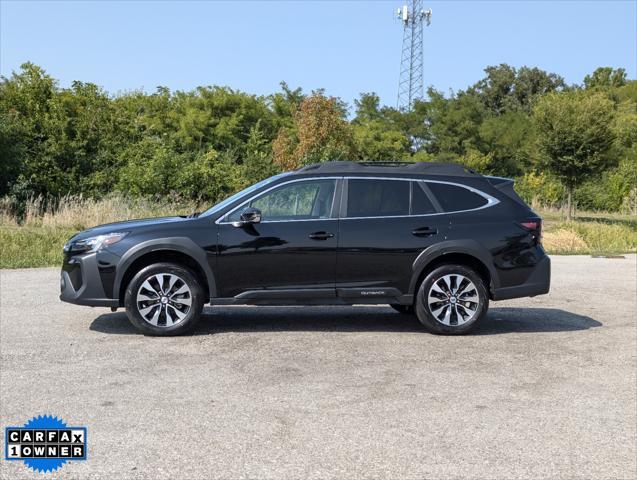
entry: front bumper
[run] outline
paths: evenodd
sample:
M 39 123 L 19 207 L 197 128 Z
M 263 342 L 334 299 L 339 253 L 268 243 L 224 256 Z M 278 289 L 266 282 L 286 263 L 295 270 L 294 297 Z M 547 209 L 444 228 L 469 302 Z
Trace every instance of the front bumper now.
M 544 255 L 535 267 L 528 279 L 520 285 L 495 289 L 493 293 L 493 300 L 503 300 L 508 299 L 534 296 L 548 293 L 550 289 L 551 267 L 550 257 Z
M 97 257 L 98 253 L 94 252 L 89 254 L 73 256 L 69 258 L 65 258 L 61 273 L 60 283 L 61 293 L 59 299 L 65 302 L 81 305 L 92 306 L 117 307 L 119 303 L 118 299 L 108 298 L 106 295 L 98 266 L 98 261 Z

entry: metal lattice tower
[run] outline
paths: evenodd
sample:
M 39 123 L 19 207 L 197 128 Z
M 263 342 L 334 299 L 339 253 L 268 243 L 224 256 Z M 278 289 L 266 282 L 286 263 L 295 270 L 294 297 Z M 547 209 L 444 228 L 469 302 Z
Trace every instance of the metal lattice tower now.
M 422 0 L 411 0 L 410 5 L 406 4 L 397 10 L 397 17 L 403 24 L 404 29 L 399 83 L 398 102 L 398 109 L 410 111 L 416 99 L 422 99 L 424 95 L 423 48 L 423 23 L 430 25 L 432 10 L 422 10 Z

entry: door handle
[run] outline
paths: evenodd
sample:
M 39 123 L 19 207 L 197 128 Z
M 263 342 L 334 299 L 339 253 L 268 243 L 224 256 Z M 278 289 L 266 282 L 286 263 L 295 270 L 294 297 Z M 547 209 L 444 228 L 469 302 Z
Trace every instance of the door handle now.
M 413 230 L 412 235 L 419 237 L 425 237 L 433 235 L 435 235 L 439 232 L 436 228 L 430 227 L 422 227 Z
M 319 231 L 319 232 L 310 233 L 309 238 L 315 240 L 325 240 L 329 238 L 333 238 L 334 234 L 327 232 L 323 231 Z

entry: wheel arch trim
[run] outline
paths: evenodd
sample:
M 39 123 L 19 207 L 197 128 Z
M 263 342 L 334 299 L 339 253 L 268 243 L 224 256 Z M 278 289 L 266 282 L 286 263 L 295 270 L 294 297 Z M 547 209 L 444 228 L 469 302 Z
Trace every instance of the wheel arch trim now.
M 158 251 L 170 251 L 179 253 L 187 256 L 194 260 L 201 269 L 206 277 L 208 285 L 208 298 L 215 297 L 217 292 L 215 276 L 207 261 L 207 257 L 206 252 L 191 239 L 187 237 L 166 237 L 162 238 L 149 240 L 142 242 L 129 249 L 122 257 L 117 267 L 113 292 L 119 296 L 122 282 L 128 270 L 134 262 L 146 254 Z
M 412 265 L 412 274 L 408 294 L 415 294 L 419 279 L 424 271 L 434 262 L 444 258 L 446 255 L 457 254 L 466 255 L 472 257 L 483 265 L 485 269 L 489 272 L 490 282 L 489 288 L 493 290 L 499 287 L 499 279 L 495 267 L 490 259 L 490 253 L 478 242 L 474 240 L 451 240 L 442 242 L 431 246 L 422 251 L 414 261 Z

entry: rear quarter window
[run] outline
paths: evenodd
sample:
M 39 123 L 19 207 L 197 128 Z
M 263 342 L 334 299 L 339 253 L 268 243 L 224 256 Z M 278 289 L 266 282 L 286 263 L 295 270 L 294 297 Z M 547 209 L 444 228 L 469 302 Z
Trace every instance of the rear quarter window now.
M 427 182 L 427 186 L 438 201 L 444 212 L 450 212 L 476 209 L 484 206 L 488 202 L 486 198 L 466 188 L 460 186 L 440 183 Z

